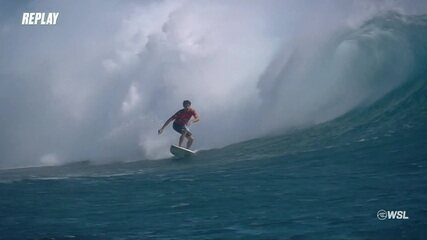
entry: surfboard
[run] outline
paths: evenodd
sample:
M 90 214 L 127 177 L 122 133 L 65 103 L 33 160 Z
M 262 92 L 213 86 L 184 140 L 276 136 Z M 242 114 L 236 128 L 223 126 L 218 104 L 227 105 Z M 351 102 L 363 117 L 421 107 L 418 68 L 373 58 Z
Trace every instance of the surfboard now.
M 190 157 L 195 155 L 196 153 L 196 151 L 195 151 L 181 147 L 175 145 L 171 145 L 170 150 L 170 151 L 174 156 L 179 157 Z

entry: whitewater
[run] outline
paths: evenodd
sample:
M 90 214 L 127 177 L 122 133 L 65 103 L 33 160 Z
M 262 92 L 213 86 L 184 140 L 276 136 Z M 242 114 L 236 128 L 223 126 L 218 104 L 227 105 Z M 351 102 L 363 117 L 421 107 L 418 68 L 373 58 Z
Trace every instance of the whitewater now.
M 204 22 L 194 28 L 211 37 L 201 38 L 174 25 L 195 21 L 185 13 L 196 10 L 210 18 L 208 13 L 200 10 L 199 6 L 184 8 L 174 2 L 165 8 L 154 5 L 143 13 L 164 16 L 168 24 L 161 26 L 165 34 L 155 34 L 139 39 L 144 34 L 133 28 L 133 15 L 125 22 L 123 31 L 139 41 L 129 41 L 118 51 L 98 59 L 102 63 L 93 70 L 106 69 L 111 78 L 101 82 L 83 82 L 92 72 L 77 74 L 71 71 L 60 74 L 64 69 L 52 70 L 54 95 L 32 95 L 21 104 L 40 98 L 33 107 L 52 101 L 60 93 L 59 108 L 54 104 L 48 106 L 61 113 L 56 115 L 44 110 L 40 113 L 30 110 L 37 126 L 52 130 L 40 135 L 38 130 L 31 130 L 32 136 L 5 129 L 3 133 L 15 140 L 24 139 L 35 144 L 22 144 L 22 152 L 15 152 L 10 142 L 3 140 L 0 176 L 0 239 L 380 239 L 427 239 L 427 159 L 426 140 L 427 134 L 427 15 L 410 15 L 392 11 L 383 11 L 371 13 L 345 27 L 334 25 L 320 33 L 295 29 L 298 39 L 285 39 L 279 33 L 270 43 L 276 47 L 267 49 L 260 47 L 247 54 L 241 49 L 234 48 L 243 39 L 248 39 L 247 46 L 261 46 L 265 39 L 251 39 L 250 35 L 265 33 L 266 29 L 258 28 L 241 32 L 243 37 L 231 41 L 230 49 L 217 56 L 215 51 L 224 47 L 216 29 L 209 34 L 203 30 Z M 177 138 L 172 133 L 165 139 L 155 138 L 160 121 L 177 107 L 167 105 L 173 100 L 179 101 L 188 93 L 177 80 L 181 80 L 198 90 L 203 86 L 208 87 L 206 95 L 195 93 L 189 96 L 196 107 L 198 103 L 202 113 L 201 125 L 193 127 L 200 150 L 194 158 L 177 160 L 161 151 Z M 377 211 L 382 210 L 406 210 L 409 220 L 378 220 Z M 223 82 L 224 91 L 214 82 L 224 77 L 242 80 Z M 219 67 L 228 74 L 202 75 L 204 71 L 215 72 Z M 229 122 L 216 127 L 226 113 L 236 111 L 228 117 Z M 222 17 L 231 17 L 220 5 L 215 5 Z M 233 58 L 236 54 L 245 65 L 237 68 Z M 157 80 L 158 84 L 145 85 L 147 76 Z M 168 97 L 155 101 L 154 96 L 164 91 Z M 26 93 L 20 86 L 12 84 L 12 89 L 19 93 Z M 14 98 L 5 91 L 0 90 L 5 101 Z M 14 79 L 13 75 L 5 73 L 1 67 L 3 79 Z M 9 110 L 4 113 L 20 117 L 22 113 Z M 71 77 L 82 77 L 81 81 L 69 83 Z M 244 16 L 248 17 L 255 9 L 246 9 Z M 158 27 L 144 25 L 146 32 Z M 33 129 L 29 123 L 22 126 L 24 130 Z M 28 123 L 26 114 L 18 123 Z M 187 69 L 188 63 L 196 64 L 192 70 Z M 52 132 L 65 138 L 49 137 Z M 79 63 L 70 62 L 76 69 L 80 69 Z M 61 115 L 63 108 L 72 115 Z M 203 49 L 207 41 L 213 48 Z M 230 21 L 229 32 L 236 28 Z M 137 21 L 143 25 L 146 21 L 138 17 Z M 124 39 L 114 39 L 115 43 L 123 43 Z M 114 78 L 129 79 L 118 83 Z M 113 88 L 121 93 L 110 95 Z M 101 117 L 108 119 L 104 122 L 96 121 Z M 91 64 L 86 58 L 81 64 Z M 1 120 L 10 127 L 13 123 Z M 204 75 L 205 80 L 194 81 Z M 229 76 L 232 67 L 237 70 Z M 146 40 L 141 48 L 140 39 Z M 57 118 L 65 121 L 58 125 Z M 120 71 L 124 67 L 129 74 Z M 46 79 L 45 85 L 53 84 Z M 24 79 L 27 73 L 18 76 Z M 216 115 L 208 112 L 215 109 Z

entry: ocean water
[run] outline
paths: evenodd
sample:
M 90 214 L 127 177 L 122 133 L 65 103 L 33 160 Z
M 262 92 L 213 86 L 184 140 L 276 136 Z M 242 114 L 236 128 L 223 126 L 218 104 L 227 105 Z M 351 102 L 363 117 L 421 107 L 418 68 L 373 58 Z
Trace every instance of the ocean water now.
M 414 53 L 410 77 L 397 87 L 376 101 L 361 105 L 339 118 L 307 128 L 251 140 L 216 149 L 200 151 L 196 157 L 188 159 L 143 160 L 136 162 L 99 165 L 89 162 L 80 162 L 63 166 L 0 170 L 0 239 L 295 239 L 427 239 L 427 16 L 415 16 L 403 19 L 399 16 L 390 15 L 365 24 L 365 28 L 377 27 L 404 37 Z M 406 211 L 407 220 L 392 219 L 379 220 L 376 213 L 381 209 Z M 379 45 L 373 46 L 366 42 L 367 47 L 383 47 Z M 387 81 L 378 75 L 378 81 Z

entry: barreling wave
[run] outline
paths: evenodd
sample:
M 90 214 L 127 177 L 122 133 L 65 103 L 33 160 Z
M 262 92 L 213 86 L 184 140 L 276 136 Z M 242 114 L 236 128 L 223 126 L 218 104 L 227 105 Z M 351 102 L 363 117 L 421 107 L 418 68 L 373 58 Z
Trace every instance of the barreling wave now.
M 351 62 L 356 63 L 353 67 L 360 67 L 347 73 L 357 74 L 357 78 L 347 75 L 349 79 L 362 81 L 366 91 L 370 91 L 370 97 L 356 102 L 354 108 L 338 118 L 303 129 L 296 129 L 280 136 L 266 137 L 232 145 L 224 148 L 223 152 L 242 159 L 270 157 L 276 157 L 291 154 L 351 146 L 361 143 L 370 143 L 374 146 L 389 144 L 391 140 L 395 145 L 388 146 L 392 148 L 405 141 L 424 141 L 425 137 L 427 117 L 427 47 L 427 15 L 417 16 L 404 16 L 397 13 L 391 12 L 372 19 L 353 32 L 346 32 L 340 36 L 341 43 L 334 42 L 335 46 L 342 46 L 350 41 L 360 51 L 355 55 L 359 58 Z M 384 64 L 379 64 L 378 59 L 385 60 Z M 342 95 L 343 102 L 347 96 Z M 405 55 L 397 55 L 403 51 Z M 360 82 L 353 85 L 360 86 Z
M 262 123 L 267 131 L 275 132 L 314 125 L 332 120 L 361 106 L 367 106 L 377 101 L 393 90 L 420 74 L 425 63 L 426 23 L 426 16 L 406 16 L 393 12 L 387 12 L 373 18 L 357 28 L 343 28 L 330 34 L 325 34 L 322 40 L 314 39 L 305 40 L 293 47 L 286 46 L 285 49 L 267 69 L 259 82 L 260 93 L 263 100 L 262 110 L 268 112 L 269 118 Z

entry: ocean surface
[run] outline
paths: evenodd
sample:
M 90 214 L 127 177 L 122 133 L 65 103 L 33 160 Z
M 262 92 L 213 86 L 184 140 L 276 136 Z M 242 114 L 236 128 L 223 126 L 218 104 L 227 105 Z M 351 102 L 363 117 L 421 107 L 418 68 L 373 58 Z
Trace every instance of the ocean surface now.
M 294 239 L 427 239 L 427 16 L 414 16 L 403 19 L 399 16 L 391 15 L 366 23 L 359 31 L 360 35 L 373 26 L 403 37 L 413 52 L 410 77 L 385 95 L 371 103 L 363 104 L 336 119 L 310 127 L 230 145 L 223 148 L 200 151 L 195 158 L 184 159 L 143 160 L 127 163 L 120 162 L 100 165 L 90 162 L 79 162 L 62 166 L 0 170 L 0 239 Z M 380 210 L 404 210 L 408 219 L 393 219 L 379 220 L 376 213 Z M 365 41 L 367 48 L 379 48 L 384 46 Z M 387 73 L 378 72 L 378 81 L 386 81 Z

